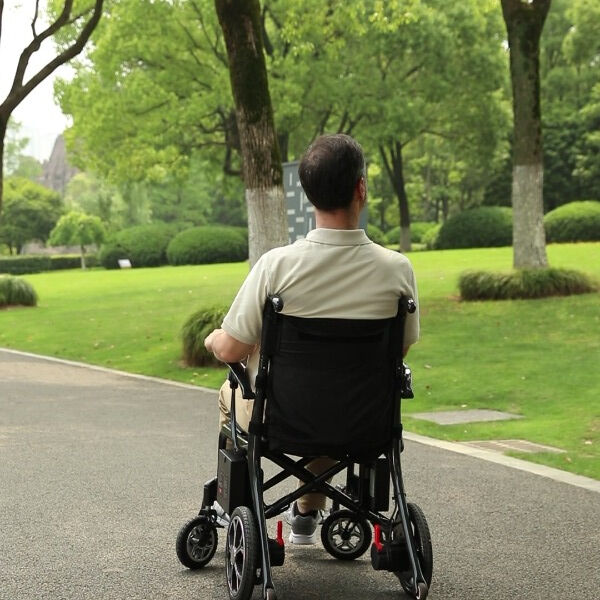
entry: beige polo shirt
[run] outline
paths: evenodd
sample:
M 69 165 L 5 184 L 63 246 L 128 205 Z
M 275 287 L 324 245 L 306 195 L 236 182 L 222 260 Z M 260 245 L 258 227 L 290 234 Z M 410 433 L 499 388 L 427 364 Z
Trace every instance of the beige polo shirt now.
M 419 316 L 416 280 L 409 260 L 403 255 L 374 244 L 362 230 L 341 230 L 320 228 L 310 231 L 306 238 L 287 246 L 273 249 L 262 256 L 248 275 L 223 321 L 222 328 L 234 338 L 247 344 L 257 344 L 260 340 L 264 302 L 269 294 L 280 294 L 284 302 L 283 314 L 308 318 L 375 319 L 388 318 L 396 316 L 399 296 L 413 297 L 417 305 L 417 312 L 407 315 L 404 340 L 405 347 L 416 342 L 419 336 Z M 254 359 L 248 365 L 254 372 Z

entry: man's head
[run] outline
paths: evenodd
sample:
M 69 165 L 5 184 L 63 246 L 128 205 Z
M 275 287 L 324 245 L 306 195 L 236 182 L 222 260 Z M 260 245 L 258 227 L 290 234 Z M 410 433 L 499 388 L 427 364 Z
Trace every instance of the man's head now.
M 311 203 L 319 210 L 326 212 L 349 208 L 354 198 L 355 192 L 362 177 L 364 187 L 365 169 L 365 161 L 361 146 L 351 137 L 343 133 L 333 135 L 324 135 L 316 139 L 309 147 L 301 160 L 299 167 L 299 176 L 303 189 Z

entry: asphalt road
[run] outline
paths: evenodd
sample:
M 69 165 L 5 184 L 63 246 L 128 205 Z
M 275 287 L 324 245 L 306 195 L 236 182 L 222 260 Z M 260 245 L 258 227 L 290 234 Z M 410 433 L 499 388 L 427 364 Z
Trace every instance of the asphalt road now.
M 11 354 L 0 351 L 0 600 L 78 599 L 139 599 L 218 600 L 227 598 L 224 575 L 223 531 L 217 553 L 210 565 L 200 572 L 189 572 L 179 564 L 173 548 L 179 527 L 197 512 L 204 481 L 214 475 L 216 462 L 216 401 L 215 394 Z M 600 598 L 600 494 L 471 457 L 409 442 L 402 460 L 409 499 L 418 503 L 427 515 L 433 537 L 435 565 L 431 599 L 490 600 L 526 599 L 559 600 Z M 320 547 L 287 547 L 286 565 L 274 571 L 279 600 L 368 598 L 380 600 L 405 597 L 393 575 L 373 571 L 366 557 L 346 565 L 333 559 Z

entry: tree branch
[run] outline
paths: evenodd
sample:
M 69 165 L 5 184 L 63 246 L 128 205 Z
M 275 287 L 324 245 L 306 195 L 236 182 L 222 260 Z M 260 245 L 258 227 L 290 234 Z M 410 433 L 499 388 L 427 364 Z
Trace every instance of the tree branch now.
M 209 46 L 213 52 L 216 58 L 224 65 L 228 68 L 229 64 L 227 58 L 223 53 L 219 51 L 218 47 L 219 43 L 219 33 L 216 31 L 214 43 L 210 38 L 204 21 L 204 17 L 201 10 L 198 6 L 195 1 L 191 0 L 190 3 L 200 23 L 202 31 L 204 35 Z
M 95 0 L 91 16 L 80 32 L 75 41 L 41 69 L 24 85 L 23 78 L 30 59 L 33 53 L 39 49 L 43 41 L 47 39 L 63 27 L 84 15 L 80 14 L 74 20 L 70 21 L 73 0 L 65 0 L 63 10 L 57 19 L 41 33 L 35 37 L 32 41 L 22 52 L 19 60 L 10 92 L 0 107 L 0 112 L 11 112 L 30 92 L 60 66 L 75 57 L 82 51 L 101 18 L 104 0 Z
M 37 35 L 36 30 L 36 24 L 39 12 L 39 0 L 36 0 L 34 16 L 31 24 L 31 28 L 34 40 Z
M 2 33 L 2 22 L 4 6 L 4 0 L 0 0 L 0 41 L 1 43 Z

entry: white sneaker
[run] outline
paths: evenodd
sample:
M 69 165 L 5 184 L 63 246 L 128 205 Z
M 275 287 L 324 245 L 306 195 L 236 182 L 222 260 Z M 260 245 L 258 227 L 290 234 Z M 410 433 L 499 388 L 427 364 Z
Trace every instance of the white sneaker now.
M 316 531 L 318 525 L 321 521 L 319 511 L 315 510 L 305 515 L 299 514 L 295 501 L 286 512 L 285 517 L 286 522 L 291 526 L 292 530 L 288 538 L 290 543 L 300 545 L 308 545 L 315 544 L 317 540 L 317 535 Z

